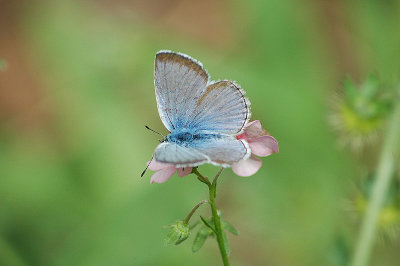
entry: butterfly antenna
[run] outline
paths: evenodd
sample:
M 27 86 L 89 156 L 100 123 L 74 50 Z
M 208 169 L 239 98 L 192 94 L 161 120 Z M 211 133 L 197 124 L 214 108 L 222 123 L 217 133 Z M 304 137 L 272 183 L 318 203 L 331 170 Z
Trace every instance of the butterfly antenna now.
M 160 136 L 164 137 L 162 134 L 150 128 L 146 125 L 145 124 L 145 128 L 155 133 L 160 135 Z
M 151 159 L 144 170 L 141 174 L 141 177 L 143 177 L 143 176 L 147 170 L 149 166 L 153 159 L 153 155 Z

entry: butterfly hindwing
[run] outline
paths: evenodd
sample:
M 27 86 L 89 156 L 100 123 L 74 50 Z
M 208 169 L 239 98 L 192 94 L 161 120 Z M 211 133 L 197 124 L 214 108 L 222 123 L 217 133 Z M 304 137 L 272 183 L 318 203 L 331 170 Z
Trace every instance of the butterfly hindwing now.
M 217 165 L 221 165 L 225 167 L 231 165 L 236 162 L 244 158 L 247 158 L 250 154 L 250 150 L 248 146 L 247 142 L 233 138 L 225 137 L 227 138 L 220 138 L 210 141 L 205 141 L 196 146 L 196 150 L 210 158 L 210 162 Z
M 185 164 L 182 166 L 191 165 L 189 166 L 199 165 L 206 162 L 210 161 L 209 157 L 201 153 L 195 149 L 190 147 L 186 147 L 175 143 L 165 142 L 158 145 L 155 151 L 155 157 L 157 161 L 166 163 L 181 164 Z
M 228 166 L 248 156 L 250 152 L 247 142 L 226 136 L 221 138 L 209 139 L 199 142 L 194 142 L 188 143 L 185 146 L 174 143 L 166 142 L 159 144 L 155 152 L 155 156 L 157 161 L 176 164 L 179 167 L 194 166 L 202 164 L 206 162 L 224 166 Z
M 235 134 L 240 132 L 244 126 L 250 115 L 249 108 L 249 101 L 244 97 L 244 93 L 237 84 L 231 81 L 223 80 L 208 85 L 206 90 L 199 99 L 197 99 L 196 105 L 193 111 L 193 119 L 188 123 L 187 127 L 202 131 L 209 131 L 214 133 L 227 134 Z

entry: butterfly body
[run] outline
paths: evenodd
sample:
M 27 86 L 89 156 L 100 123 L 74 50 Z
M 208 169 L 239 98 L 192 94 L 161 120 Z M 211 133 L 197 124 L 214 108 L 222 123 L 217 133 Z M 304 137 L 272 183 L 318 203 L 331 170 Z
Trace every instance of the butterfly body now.
M 185 146 L 196 147 L 197 145 L 201 145 L 204 141 L 207 141 L 225 138 L 230 138 L 229 136 L 225 136 L 218 134 L 212 134 L 202 133 L 195 130 L 179 129 L 172 132 L 166 137 L 166 141 L 173 143 L 174 143 Z
M 236 83 L 228 80 L 209 82 L 209 76 L 200 63 L 186 55 L 167 51 L 161 51 L 156 54 L 155 67 L 155 85 L 158 110 L 162 121 L 170 133 L 156 149 L 155 156 L 157 161 L 174 164 L 178 167 L 195 166 L 205 163 L 211 163 L 216 165 L 229 166 L 233 163 L 248 157 L 250 153 L 248 143 L 244 140 L 237 140 L 236 135 L 241 133 L 245 124 L 250 119 L 249 101 L 244 97 L 244 93 Z
M 184 130 L 177 130 L 173 132 L 170 133 L 167 137 L 168 142 L 172 142 L 183 145 L 186 145 L 193 141 L 197 139 L 198 135 L 197 136 L 196 132 L 183 129 Z

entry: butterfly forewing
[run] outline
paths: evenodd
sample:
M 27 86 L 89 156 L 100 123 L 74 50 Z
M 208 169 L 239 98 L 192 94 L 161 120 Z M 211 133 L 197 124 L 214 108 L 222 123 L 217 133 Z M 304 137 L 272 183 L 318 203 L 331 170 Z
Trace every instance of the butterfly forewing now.
M 188 57 L 183 55 L 169 52 L 160 52 L 156 54 L 155 65 L 155 87 L 158 110 L 161 118 L 164 124 L 169 131 L 175 129 L 184 127 L 188 122 L 192 120 L 192 113 L 196 107 L 195 104 L 197 100 L 205 92 L 208 79 L 208 75 L 201 65 Z

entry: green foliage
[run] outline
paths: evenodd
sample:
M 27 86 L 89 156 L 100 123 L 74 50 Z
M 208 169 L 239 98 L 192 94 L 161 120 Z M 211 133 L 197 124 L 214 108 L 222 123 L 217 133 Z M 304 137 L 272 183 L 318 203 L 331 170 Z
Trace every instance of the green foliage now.
M 215 237 L 215 232 L 214 225 L 212 219 L 212 218 L 205 219 L 204 217 L 200 216 L 200 218 L 202 222 L 200 227 L 197 233 L 192 246 L 192 252 L 196 252 L 201 249 L 205 242 L 210 236 Z M 237 236 L 239 235 L 239 232 L 229 223 L 225 221 L 221 221 L 221 226 L 223 231 L 223 235 L 224 245 L 227 253 L 229 256 L 230 250 L 229 245 L 225 231 L 225 230 Z
M 229 244 L 225 231 L 223 231 L 222 234 L 224 244 L 225 250 L 227 255 L 229 256 L 230 252 L 230 248 Z
M 236 228 L 234 228 L 231 224 L 226 221 L 221 221 L 222 227 L 222 229 L 227 231 L 237 236 L 239 235 L 239 233 Z
M 200 218 L 204 225 L 208 227 L 208 228 L 214 232 L 215 232 L 215 228 L 211 218 L 207 220 L 201 216 L 200 217 Z
M 214 232 L 209 227 L 204 224 L 199 228 L 199 229 L 197 233 L 193 242 L 192 249 L 193 252 L 196 252 L 202 248 L 204 244 L 208 237 L 213 236 L 214 236 Z

